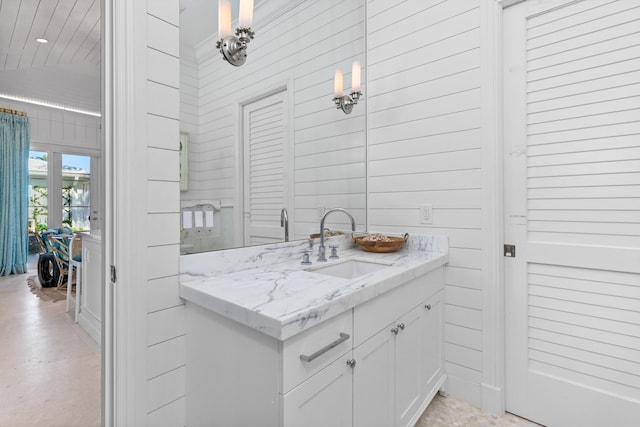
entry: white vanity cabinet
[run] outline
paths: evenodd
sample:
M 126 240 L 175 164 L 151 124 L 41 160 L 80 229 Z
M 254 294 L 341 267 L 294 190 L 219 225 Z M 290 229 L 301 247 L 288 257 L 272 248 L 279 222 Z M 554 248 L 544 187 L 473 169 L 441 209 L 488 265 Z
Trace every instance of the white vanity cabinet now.
M 353 326 L 351 309 L 286 340 L 281 341 L 196 305 L 187 303 L 187 426 L 247 427 L 252 426 L 351 426 L 352 369 L 347 363 L 351 358 Z M 307 362 L 301 359 L 301 354 L 313 359 Z
M 377 298 L 354 309 L 354 329 L 356 346 L 352 352 L 357 365 L 354 370 L 354 427 L 398 427 L 413 426 L 444 381 L 442 349 L 442 271 L 440 269 L 424 277 L 415 280 L 389 294 Z M 360 328 L 374 329 L 385 323 L 373 336 L 358 334 Z M 394 317 L 391 322 L 383 323 L 390 317 Z M 432 294 L 424 299 L 424 293 Z
M 442 367 L 442 312 L 443 266 L 426 273 L 283 341 L 277 339 L 192 303 L 187 302 L 187 393 L 186 408 L 187 426 L 221 426 L 340 427 L 411 426 L 415 423 L 445 379 Z

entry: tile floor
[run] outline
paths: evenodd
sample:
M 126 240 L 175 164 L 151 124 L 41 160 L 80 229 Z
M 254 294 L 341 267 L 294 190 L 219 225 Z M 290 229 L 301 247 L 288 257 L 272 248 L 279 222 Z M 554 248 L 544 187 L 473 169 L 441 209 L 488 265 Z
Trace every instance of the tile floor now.
M 414 427 L 540 427 L 540 425 L 518 417 L 512 414 L 508 413 L 499 418 L 493 416 L 480 410 L 467 403 L 461 402 L 450 397 L 443 397 L 437 394 Z
M 35 275 L 35 266 L 30 265 L 30 272 L 26 274 L 0 277 L 0 426 L 25 427 L 30 426 L 91 427 L 100 425 L 100 358 L 99 347 L 83 329 L 73 321 L 72 313 L 65 313 L 65 301 L 52 302 L 41 300 L 30 292 L 26 284 L 27 277 Z M 437 395 L 417 423 L 415 427 L 533 427 L 538 425 L 510 414 L 497 419 L 466 403 Z
M 65 313 L 65 301 L 43 301 L 31 293 L 26 284 L 27 277 L 38 274 L 32 264 L 27 274 L 0 277 L 0 426 L 24 427 L 31 426 L 91 427 L 100 425 L 101 417 L 100 381 L 101 369 L 99 347 L 81 327 L 73 322 L 73 313 Z

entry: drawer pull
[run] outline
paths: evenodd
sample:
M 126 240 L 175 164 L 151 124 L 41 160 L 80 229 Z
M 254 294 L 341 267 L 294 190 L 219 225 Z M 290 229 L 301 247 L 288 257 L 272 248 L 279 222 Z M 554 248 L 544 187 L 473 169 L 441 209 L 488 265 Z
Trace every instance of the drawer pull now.
M 350 335 L 345 333 L 340 333 L 340 338 L 322 348 L 309 356 L 302 354 L 299 356 L 302 361 L 306 362 L 310 362 L 317 358 L 328 351 L 342 343 L 350 338 Z

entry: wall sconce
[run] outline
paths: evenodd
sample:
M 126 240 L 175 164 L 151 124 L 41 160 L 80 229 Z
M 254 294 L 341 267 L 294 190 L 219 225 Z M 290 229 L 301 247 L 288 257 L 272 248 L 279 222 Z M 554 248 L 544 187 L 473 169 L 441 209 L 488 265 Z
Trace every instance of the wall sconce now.
M 215 45 L 223 55 L 223 59 L 235 66 L 242 66 L 246 61 L 247 55 L 246 53 L 247 45 L 254 37 L 255 32 L 251 30 L 253 18 L 253 6 L 254 0 L 240 0 L 238 26 L 235 32 L 236 36 L 232 35 L 231 30 L 231 8 L 229 0 L 219 0 L 218 17 L 218 32 L 220 39 Z
M 355 61 L 352 65 L 352 90 L 350 95 L 342 95 L 343 89 L 343 73 L 341 69 L 336 70 L 334 78 L 334 90 L 335 96 L 333 99 L 337 109 L 341 109 L 346 114 L 350 113 L 362 94 L 360 90 L 361 80 L 361 67 L 359 62 Z

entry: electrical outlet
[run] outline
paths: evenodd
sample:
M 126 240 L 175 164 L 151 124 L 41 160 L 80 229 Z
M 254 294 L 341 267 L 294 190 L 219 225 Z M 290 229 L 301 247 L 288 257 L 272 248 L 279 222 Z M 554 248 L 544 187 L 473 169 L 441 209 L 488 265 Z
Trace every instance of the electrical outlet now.
M 419 219 L 421 224 L 433 224 L 433 206 L 430 204 L 423 204 L 419 206 Z

